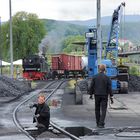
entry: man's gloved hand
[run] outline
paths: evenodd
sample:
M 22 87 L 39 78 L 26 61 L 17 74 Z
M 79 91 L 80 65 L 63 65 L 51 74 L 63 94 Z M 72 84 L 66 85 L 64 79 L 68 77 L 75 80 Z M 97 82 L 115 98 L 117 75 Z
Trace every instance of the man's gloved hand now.
M 94 96 L 90 95 L 89 99 L 93 99 L 93 97 Z
M 33 108 L 33 104 L 30 104 L 29 107 L 31 110 Z
M 37 118 L 41 115 L 37 114 L 35 115 L 33 116 Z
M 114 103 L 113 98 L 114 97 L 110 97 L 111 104 L 113 104 Z

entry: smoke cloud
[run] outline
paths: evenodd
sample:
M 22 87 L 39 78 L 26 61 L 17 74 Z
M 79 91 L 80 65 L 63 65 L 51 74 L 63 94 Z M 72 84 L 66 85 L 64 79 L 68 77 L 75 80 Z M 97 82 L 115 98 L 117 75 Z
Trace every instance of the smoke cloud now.
M 66 26 L 65 24 L 61 22 L 62 23 L 57 22 L 57 25 L 55 22 L 54 25 L 55 23 L 54 27 L 56 27 L 52 30 L 44 37 L 39 45 L 39 54 L 46 54 L 46 52 L 53 53 L 60 53 L 62 50 L 62 42 L 64 38 L 67 28 L 67 24 Z

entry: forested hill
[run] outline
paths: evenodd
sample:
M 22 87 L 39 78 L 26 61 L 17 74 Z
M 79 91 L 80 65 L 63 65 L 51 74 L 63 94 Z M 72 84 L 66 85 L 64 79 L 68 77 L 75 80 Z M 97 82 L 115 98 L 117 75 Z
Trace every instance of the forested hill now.
M 120 38 L 126 39 L 131 41 L 132 42 L 137 45 L 140 44 L 140 21 L 138 22 L 127 22 L 123 25 L 121 26 L 120 33 Z M 105 25 L 102 27 L 103 37 L 103 38 L 107 39 L 107 38 L 109 31 L 109 27 L 111 26 L 107 25 Z M 123 26 L 123 30 L 122 28 Z
M 61 34 L 65 35 L 63 36 L 76 35 L 83 35 L 83 33 L 85 33 L 87 29 L 87 27 L 85 26 L 72 24 L 64 21 L 60 21 L 48 19 L 42 19 L 43 23 L 44 22 L 46 29 L 47 33 L 51 32 L 55 32 Z
M 122 17 L 122 21 L 128 23 L 140 22 L 140 15 L 126 15 Z M 96 25 L 96 19 L 88 19 L 90 20 L 80 21 L 76 20 L 78 21 L 74 20 L 76 21 L 69 21 L 69 23 L 76 24 L 76 25 L 80 25 L 89 26 Z M 101 24 L 104 25 L 110 25 L 112 17 L 110 16 L 105 16 L 101 18 Z
M 85 25 L 82 25 L 82 22 L 87 22 L 85 21 L 80 21 L 81 23 L 81 25 L 75 24 L 71 22 L 72 23 L 70 23 L 66 21 L 60 21 L 45 19 L 43 19 L 43 21 L 46 26 L 47 33 L 48 32 L 53 32 L 51 31 L 57 32 L 57 33 L 62 35 L 62 37 L 65 37 L 71 35 L 85 35 L 85 32 L 87 32 L 89 27 L 90 26 Z M 120 32 L 120 37 L 123 38 L 127 39 L 131 41 L 136 44 L 139 44 L 140 42 L 140 21 L 139 21 L 134 18 L 135 19 L 134 21 L 126 20 L 130 22 L 126 22 L 120 26 L 125 28 L 123 29 L 121 29 Z M 102 25 L 102 35 L 104 40 L 107 40 L 108 35 L 109 31 L 110 25 Z

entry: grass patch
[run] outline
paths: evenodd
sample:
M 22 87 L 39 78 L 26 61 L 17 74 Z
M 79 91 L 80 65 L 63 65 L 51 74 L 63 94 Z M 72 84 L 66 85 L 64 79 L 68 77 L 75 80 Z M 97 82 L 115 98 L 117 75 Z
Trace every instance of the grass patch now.
M 76 80 L 70 80 L 68 83 L 68 88 L 73 89 L 75 88 Z

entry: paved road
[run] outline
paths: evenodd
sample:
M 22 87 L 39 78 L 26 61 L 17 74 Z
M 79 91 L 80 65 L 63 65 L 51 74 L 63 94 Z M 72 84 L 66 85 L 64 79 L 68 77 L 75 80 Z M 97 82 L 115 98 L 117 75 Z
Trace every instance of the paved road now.
M 4 103 L 0 104 L 0 140 L 20 140 L 18 139 L 23 140 L 28 140 L 27 136 L 24 135 L 20 132 L 19 131 L 16 127 L 13 121 L 13 117 L 12 114 L 14 109 L 17 105 L 18 104 L 19 104 L 22 99 L 23 98 L 19 98 L 19 99 L 13 102 L 9 103 Z M 10 100 L 8 98 L 8 96 L 6 100 Z
M 106 129 L 102 130 L 101 131 L 100 133 L 104 135 L 83 137 L 83 139 L 87 139 L 88 140 L 87 138 L 96 139 L 115 139 L 119 140 L 126 139 L 140 139 L 140 133 L 132 133 L 132 131 L 128 134 L 128 132 L 123 134 L 124 133 L 119 134 L 127 135 L 134 135 L 134 137 L 130 136 L 131 137 L 119 137 L 114 135 L 116 130 L 129 127 L 135 128 L 136 127 L 140 128 L 140 93 L 136 93 L 122 94 L 118 94 L 114 95 L 115 99 L 114 100 L 114 104 L 112 105 L 108 104 L 108 110 L 106 120 Z M 94 100 L 89 100 L 89 95 L 84 95 L 83 105 L 75 105 L 73 101 L 74 97 L 72 93 L 66 94 L 68 95 L 63 96 L 64 103 L 63 103 L 61 108 L 60 108 L 55 111 L 53 109 L 52 117 L 53 121 L 54 121 L 61 126 L 70 127 L 84 126 L 85 127 L 90 128 L 93 130 L 97 130 L 96 127 L 94 111 Z M 136 138 L 135 134 L 136 135 L 138 136 Z M 140 129 L 137 130 L 140 131 Z M 105 130 L 108 129 L 110 130 Z
M 94 100 L 89 100 L 89 95 L 84 95 L 83 101 L 83 105 L 75 105 L 74 100 L 74 96 L 73 92 L 66 92 L 65 94 L 63 89 L 59 89 L 54 97 L 54 100 L 58 101 L 58 102 L 57 106 L 51 106 L 51 116 L 52 120 L 61 126 L 66 127 L 82 127 L 80 126 L 86 127 L 92 129 L 90 130 L 98 131 L 99 135 L 87 136 L 81 137 L 81 139 L 90 140 L 90 139 L 101 140 L 135 140 L 140 139 L 140 132 L 139 134 L 140 129 L 137 129 L 137 133 L 133 131 L 133 132 L 129 130 L 128 132 L 118 133 L 116 137 L 115 133 L 116 134 L 115 130 L 116 130 L 129 127 L 135 128 L 135 127 L 139 128 L 140 126 L 140 93 L 118 94 L 114 95 L 115 98 L 114 103 L 111 107 L 109 103 L 108 108 L 108 110 L 106 120 L 106 128 L 101 130 L 97 130 L 96 127 L 94 111 Z M 18 139 L 22 140 L 26 139 L 19 131 L 17 136 L 17 132 L 18 131 L 15 127 L 12 120 L 12 112 L 15 107 L 19 101 L 16 101 L 18 102 L 8 104 L 6 105 L 0 106 L 0 110 L 1 114 L 0 115 L 0 140 L 4 139 L 5 140 L 10 140 L 11 137 L 7 136 L 5 136 L 9 133 L 15 140 Z M 125 136 L 130 136 L 128 137 L 123 137 Z

